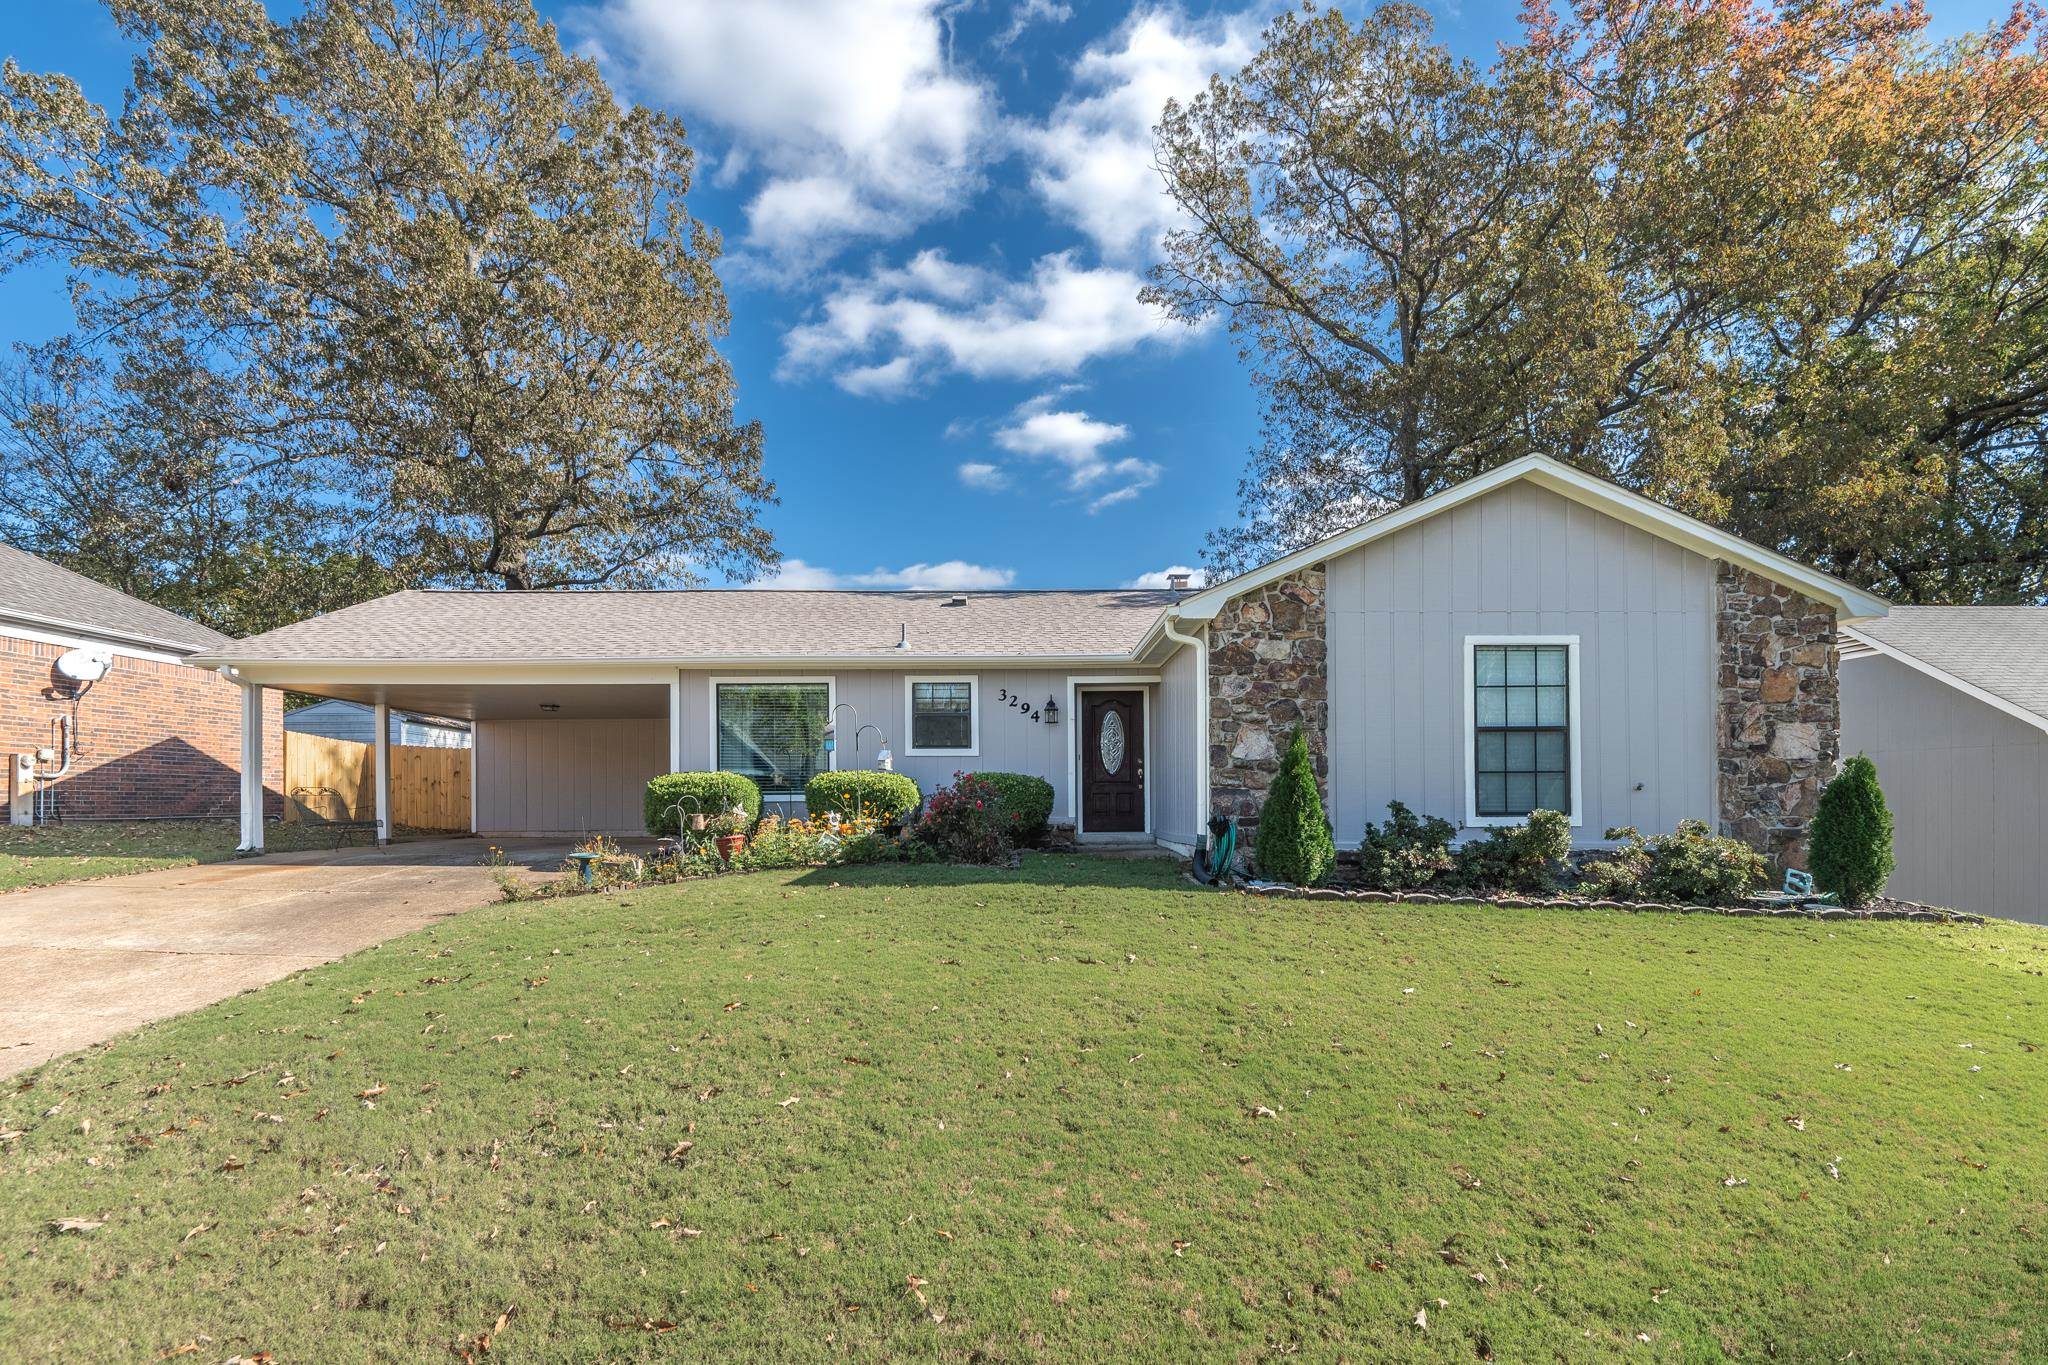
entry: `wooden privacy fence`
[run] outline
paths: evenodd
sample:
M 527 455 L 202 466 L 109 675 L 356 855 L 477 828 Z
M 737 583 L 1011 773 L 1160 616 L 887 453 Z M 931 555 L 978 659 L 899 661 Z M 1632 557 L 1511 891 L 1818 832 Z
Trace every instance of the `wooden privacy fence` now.
M 286 731 L 285 736 L 286 820 L 354 821 L 375 819 L 375 754 L 374 745 Z M 394 744 L 389 747 L 392 759 L 391 818 L 395 826 L 430 830 L 467 831 L 471 828 L 471 750 Z

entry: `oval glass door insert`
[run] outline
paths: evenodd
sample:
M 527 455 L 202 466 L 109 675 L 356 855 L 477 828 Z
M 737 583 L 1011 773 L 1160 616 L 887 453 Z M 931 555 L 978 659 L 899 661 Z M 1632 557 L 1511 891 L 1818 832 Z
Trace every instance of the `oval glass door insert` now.
M 1126 736 L 1120 712 L 1109 710 L 1102 717 L 1099 735 L 1099 748 L 1101 760 L 1105 773 L 1112 776 L 1121 771 L 1126 755 Z

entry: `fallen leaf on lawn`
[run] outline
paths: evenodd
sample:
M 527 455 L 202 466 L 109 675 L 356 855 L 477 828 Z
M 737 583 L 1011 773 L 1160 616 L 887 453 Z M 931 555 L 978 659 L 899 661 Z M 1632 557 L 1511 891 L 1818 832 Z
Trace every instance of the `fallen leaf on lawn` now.
M 1658 1288 L 1651 1291 L 1650 1298 L 1653 1303 L 1661 1303 L 1662 1297 L 1669 1292 L 1668 1288 Z
M 675 1330 L 676 1323 L 666 1320 L 642 1319 L 610 1322 L 606 1325 L 618 1330 L 640 1330 L 646 1332 L 659 1334 Z
M 800 1097 L 796 1096 L 792 1096 L 782 1101 L 778 1102 L 778 1106 L 786 1109 L 800 1102 Z
M 57 1233 L 80 1233 L 95 1230 L 105 1225 L 107 1220 L 68 1217 L 50 1221 L 50 1225 Z
M 1254 1111 L 1254 1116 L 1260 1118 L 1276 1118 L 1278 1112 L 1262 1104 L 1255 1107 Z
M 685 1139 L 678 1141 L 665 1159 L 680 1164 L 695 1145 L 693 1141 Z
M 238 1158 L 231 1157 L 224 1160 L 218 1168 L 220 1172 L 237 1172 L 245 1169 L 245 1163 Z
M 1988 1169 L 1987 1163 L 1976 1161 L 1959 1155 L 1956 1160 L 1970 1168 L 1981 1171 Z
M 1841 1175 L 1837 1165 L 1834 1161 L 1830 1161 L 1826 1165 L 1827 1172 L 1832 1178 L 1837 1180 L 1841 1179 Z
M 509 1033 L 493 1034 L 488 1040 L 495 1043 L 510 1040 L 514 1035 Z
M 731 1012 L 739 1010 L 743 1006 L 741 1001 L 736 1000 L 727 1004 L 724 1008 L 724 1012 Z
M 1721 1183 L 1726 1187 L 1734 1187 L 1745 1186 L 1750 1182 L 1745 1178 L 1740 1178 L 1732 1175 L 1725 1178 Z
M 385 1093 L 389 1087 L 382 1083 L 377 1083 L 371 1087 L 356 1094 L 358 1099 L 370 1099 Z
M 1176 1239 L 1172 1242 L 1175 1256 L 1182 1256 L 1186 1248 L 1191 1245 L 1191 1241 Z
M 1428 1329 L 1428 1321 L 1426 1307 L 1418 1310 L 1413 1320 L 1414 1326 L 1426 1333 Z
M 1385 1272 L 1388 1268 L 1388 1264 L 1382 1260 L 1377 1258 L 1373 1258 L 1367 1262 L 1367 1269 L 1377 1272 Z
M 1797 1131 L 1805 1131 L 1805 1121 L 1802 1116 L 1795 1115 L 1785 1116 L 1784 1122 Z
M 185 1355 L 196 1354 L 201 1350 L 198 1343 L 195 1339 L 177 1347 L 164 1349 L 158 1353 L 158 1359 L 169 1359 Z
M 698 1238 L 703 1235 L 701 1229 L 684 1226 L 677 1229 L 680 1235 L 687 1238 Z
M 181 1244 L 188 1242 L 201 1233 L 208 1230 L 211 1225 L 201 1224 L 188 1231 L 181 1240 Z
M 661 1217 L 649 1222 L 650 1229 L 657 1229 L 672 1226 L 672 1220 L 666 1217 Z
M 1649 1343 L 1651 1339 L 1647 1333 L 1637 1333 L 1635 1339 L 1640 1342 L 1645 1344 Z

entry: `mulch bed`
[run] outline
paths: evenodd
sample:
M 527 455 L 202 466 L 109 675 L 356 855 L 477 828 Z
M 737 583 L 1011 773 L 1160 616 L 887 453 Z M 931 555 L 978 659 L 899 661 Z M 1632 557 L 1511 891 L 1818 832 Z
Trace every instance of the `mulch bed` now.
M 1560 895 L 1546 898 L 1429 891 L 1398 892 L 1332 887 L 1307 888 L 1277 883 L 1249 882 L 1240 887 L 1245 893 L 1262 897 L 1389 904 L 1438 905 L 1479 904 L 1516 908 L 1544 908 L 1590 910 L 1616 910 L 1637 913 L 1679 913 L 1817 920 L 1904 920 L 1975 925 L 1984 923 L 1983 917 L 1913 902 L 1880 897 L 1858 911 L 1836 906 L 1714 906 L 1598 900 Z

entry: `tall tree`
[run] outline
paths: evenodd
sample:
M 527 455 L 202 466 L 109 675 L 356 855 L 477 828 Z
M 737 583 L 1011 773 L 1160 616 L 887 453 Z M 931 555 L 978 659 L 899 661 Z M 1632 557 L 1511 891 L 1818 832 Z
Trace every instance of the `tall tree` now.
M 2040 426 L 2048 410 L 2048 236 L 2041 137 L 2048 90 L 2029 18 L 1936 50 L 1924 43 L 1918 7 L 1870 0 L 1747 5 L 1715 0 L 1588 0 L 1564 18 L 1532 3 L 1521 39 L 1484 70 L 1444 53 L 1419 9 L 1386 4 L 1356 22 L 1309 7 L 1275 21 L 1254 61 L 1163 116 L 1157 144 L 1167 186 L 1191 224 L 1173 235 L 1148 295 L 1191 321 L 1222 313 L 1236 332 L 1266 399 L 1266 429 L 1241 490 L 1246 518 L 1210 538 L 1215 567 L 1239 567 L 1532 450 L 1565 458 L 1906 599 L 2034 599 L 2048 589 Z
M 690 581 L 716 569 L 744 576 L 774 562 L 772 543 L 756 518 L 774 491 L 762 473 L 759 425 L 735 419 L 733 376 L 716 347 L 729 326 L 715 235 L 686 211 L 693 156 L 672 117 L 618 103 L 591 61 L 566 54 L 526 0 L 315 0 L 281 23 L 257 0 L 106 0 L 140 55 L 119 115 L 94 107 L 68 78 L 5 68 L 0 117 L 0 263 L 49 257 L 71 271 L 81 326 L 126 382 L 121 402 L 131 427 L 159 425 L 167 447 L 190 453 L 242 499 L 240 541 L 271 543 L 317 562 L 371 560 L 395 581 L 541 588 Z M 302 551 L 268 527 L 309 536 Z M 226 411 L 190 400 L 215 392 Z

